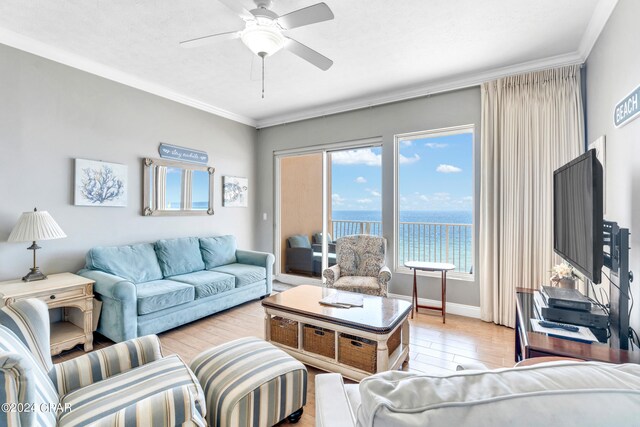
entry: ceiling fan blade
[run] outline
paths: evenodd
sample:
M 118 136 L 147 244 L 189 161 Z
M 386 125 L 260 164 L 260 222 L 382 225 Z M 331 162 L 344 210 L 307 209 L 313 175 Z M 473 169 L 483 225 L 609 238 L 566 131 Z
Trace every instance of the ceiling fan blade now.
M 328 70 L 333 65 L 333 61 L 314 50 L 301 43 L 287 37 L 286 36 L 284 48 L 294 54 L 309 62 L 324 71 Z
M 235 31 L 233 32 L 220 33 L 218 34 L 205 36 L 201 37 L 180 42 L 180 47 L 190 48 L 197 47 L 217 42 L 235 39 L 240 37 L 240 31 Z
M 278 18 L 278 23 L 285 29 L 289 30 L 295 28 L 334 19 L 334 16 L 330 8 L 324 3 L 319 3 L 314 5 L 291 12 Z
M 254 19 L 254 17 L 242 4 L 239 0 L 217 0 L 226 6 L 240 16 L 245 21 Z

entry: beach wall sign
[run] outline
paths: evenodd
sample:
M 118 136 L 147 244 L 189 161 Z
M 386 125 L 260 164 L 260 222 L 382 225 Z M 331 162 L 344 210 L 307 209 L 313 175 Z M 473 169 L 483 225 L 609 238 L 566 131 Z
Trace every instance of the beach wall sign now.
M 614 111 L 614 125 L 618 128 L 623 126 L 640 115 L 640 86 L 638 86 L 632 93 L 627 96 L 616 105 Z
M 159 154 L 161 158 L 171 159 L 174 160 L 195 163 L 208 165 L 208 154 L 203 151 L 162 143 L 159 144 Z

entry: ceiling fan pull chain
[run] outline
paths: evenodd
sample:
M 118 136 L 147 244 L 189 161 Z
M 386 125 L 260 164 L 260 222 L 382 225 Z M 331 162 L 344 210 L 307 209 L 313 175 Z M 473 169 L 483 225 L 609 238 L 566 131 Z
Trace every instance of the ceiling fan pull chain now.
M 265 82 L 264 65 L 265 55 L 261 55 L 262 61 L 262 99 L 264 99 L 264 86 Z

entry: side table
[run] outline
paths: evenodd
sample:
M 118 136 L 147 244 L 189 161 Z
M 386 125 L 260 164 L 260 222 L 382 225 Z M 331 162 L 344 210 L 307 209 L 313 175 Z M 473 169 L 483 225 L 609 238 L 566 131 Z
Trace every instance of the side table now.
M 46 280 L 30 282 L 15 280 L 0 282 L 0 297 L 4 305 L 8 306 L 21 299 L 34 298 L 44 301 L 50 309 L 62 309 L 62 319 L 51 324 L 50 348 L 52 356 L 80 344 L 84 344 L 84 351 L 91 351 L 93 347 L 93 280 L 70 273 L 50 274 Z
M 413 284 L 412 303 L 414 307 L 411 314 L 412 319 L 415 311 L 417 313 L 419 308 L 441 311 L 443 323 L 445 323 L 446 315 L 446 272 L 455 269 L 455 265 L 447 263 L 412 261 L 408 261 L 403 264 L 406 267 L 413 270 Z M 417 272 L 418 270 L 422 271 L 441 272 L 441 307 L 421 305 L 418 304 L 417 287 Z

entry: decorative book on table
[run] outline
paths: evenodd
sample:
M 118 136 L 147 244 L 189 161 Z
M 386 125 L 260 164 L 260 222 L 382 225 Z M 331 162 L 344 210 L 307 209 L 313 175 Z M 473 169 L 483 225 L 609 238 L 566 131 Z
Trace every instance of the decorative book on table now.
M 336 293 L 327 296 L 320 300 L 320 304 L 343 308 L 358 307 L 363 307 L 363 296 L 358 294 Z

